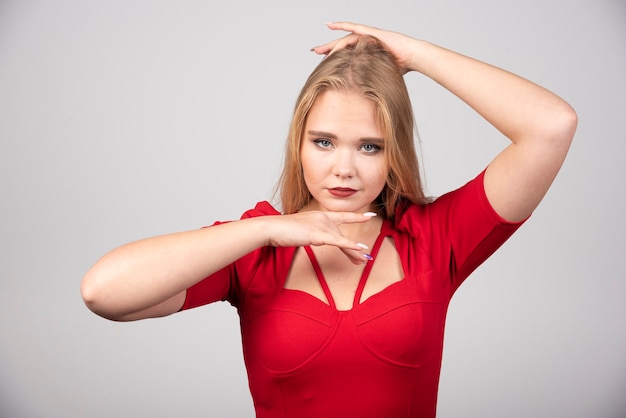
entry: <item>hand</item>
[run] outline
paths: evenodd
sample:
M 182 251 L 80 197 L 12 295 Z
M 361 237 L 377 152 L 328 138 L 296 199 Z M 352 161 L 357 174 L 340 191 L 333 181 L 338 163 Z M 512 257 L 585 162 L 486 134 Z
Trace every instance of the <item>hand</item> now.
M 319 46 L 312 48 L 318 54 L 329 55 L 338 50 L 355 43 L 360 36 L 365 35 L 370 35 L 375 37 L 385 44 L 385 45 L 395 58 L 398 64 L 404 73 L 414 70 L 413 59 L 414 51 L 418 40 L 407 36 L 400 33 L 384 30 L 374 27 L 347 22 L 334 22 L 326 24 L 330 30 L 342 30 L 350 33 L 343 37 Z
M 270 235 L 268 242 L 270 246 L 283 247 L 294 247 L 310 245 L 314 246 L 329 245 L 337 247 L 355 264 L 362 264 L 367 262 L 367 258 L 363 252 L 367 247 L 345 237 L 339 229 L 339 224 L 360 223 L 366 222 L 372 218 L 372 213 L 363 214 L 347 212 L 330 212 L 308 211 L 299 213 L 287 215 L 263 217 L 264 221 L 269 222 L 267 229 Z

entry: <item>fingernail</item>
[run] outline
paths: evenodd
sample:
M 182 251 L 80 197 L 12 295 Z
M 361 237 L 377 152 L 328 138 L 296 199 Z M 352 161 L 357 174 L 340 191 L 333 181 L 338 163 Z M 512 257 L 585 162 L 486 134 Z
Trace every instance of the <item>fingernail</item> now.
M 362 215 L 369 217 L 373 217 L 378 215 L 374 212 L 366 212 Z
M 363 254 L 363 257 L 369 261 L 372 261 L 373 259 L 373 257 L 369 254 Z
M 368 246 L 362 243 L 357 243 L 356 245 L 360 248 L 366 250 L 369 248 Z

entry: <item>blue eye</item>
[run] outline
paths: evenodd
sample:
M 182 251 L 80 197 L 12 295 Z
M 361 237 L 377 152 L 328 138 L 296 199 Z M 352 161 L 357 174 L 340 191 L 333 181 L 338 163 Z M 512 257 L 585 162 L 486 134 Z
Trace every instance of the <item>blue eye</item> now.
M 332 146 L 332 142 L 326 139 L 316 139 L 312 141 L 319 147 L 322 148 L 328 148 Z
M 375 144 L 369 143 L 364 143 L 361 148 L 366 152 L 369 153 L 375 153 L 381 150 L 383 148 L 380 146 Z

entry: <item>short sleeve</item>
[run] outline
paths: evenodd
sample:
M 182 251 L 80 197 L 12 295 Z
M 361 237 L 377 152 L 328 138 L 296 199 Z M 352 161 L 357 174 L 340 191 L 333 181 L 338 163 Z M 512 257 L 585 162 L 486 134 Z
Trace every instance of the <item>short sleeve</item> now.
M 259 261 L 259 255 L 262 251 L 258 250 L 245 256 L 204 279 L 187 289 L 185 301 L 180 311 L 201 306 L 218 301 L 229 301 L 233 306 L 237 306 L 242 292 L 245 285 L 245 276 L 243 281 L 241 275 L 249 276 L 248 272 L 252 271 Z M 255 208 L 247 211 L 240 217 L 242 219 L 260 216 L 275 215 L 281 214 L 267 202 L 258 202 Z M 218 221 L 208 228 L 228 222 Z
M 453 292 L 478 267 L 498 249 L 525 221 L 517 222 L 509 222 L 499 216 L 488 201 L 484 187 L 484 169 L 478 176 L 463 186 L 442 196 L 421 208 L 417 207 L 409 207 L 399 222 L 414 234 L 422 234 L 433 264 L 440 274 L 449 278 Z

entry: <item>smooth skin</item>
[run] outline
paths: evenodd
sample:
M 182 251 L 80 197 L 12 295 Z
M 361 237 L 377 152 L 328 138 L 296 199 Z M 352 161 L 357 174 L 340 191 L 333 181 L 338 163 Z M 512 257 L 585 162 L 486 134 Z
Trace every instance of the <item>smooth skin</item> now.
M 301 159 L 306 187 L 314 198 L 304 210 L 343 211 L 364 213 L 372 210 L 371 204 L 380 194 L 385 185 L 388 171 L 386 160 L 384 156 L 384 140 L 376 118 L 376 107 L 373 101 L 369 100 L 358 94 L 330 90 L 319 95 L 309 111 L 306 121 L 301 149 Z M 337 195 L 343 193 L 353 193 L 349 196 Z
M 362 238 L 369 240 L 380 224 L 381 219 L 364 214 L 367 204 L 346 205 L 342 208 L 330 203 L 322 187 L 319 192 L 312 190 L 315 199 L 309 207 L 297 214 L 246 219 L 208 228 L 151 238 L 123 245 L 102 257 L 87 273 L 82 281 L 81 292 L 86 305 L 97 314 L 113 320 L 123 321 L 168 315 L 179 310 L 184 301 L 187 288 L 255 249 L 263 246 L 296 247 L 311 245 L 325 253 L 332 247 L 338 248 L 320 264 L 341 263 L 342 272 L 351 264 L 354 278 L 363 269 L 365 250 L 359 244 Z M 347 36 L 314 48 L 315 53 L 327 55 L 355 41 L 358 36 L 368 34 L 377 37 L 390 49 L 405 72 L 416 71 L 432 79 L 464 101 L 507 137 L 512 142 L 490 163 L 485 175 L 485 188 L 488 199 L 498 214 L 509 221 L 518 221 L 527 218 L 540 202 L 560 169 L 571 143 L 577 124 L 577 115 L 567 103 L 552 93 L 514 74 L 424 41 L 372 27 L 345 22 L 327 24 L 330 29 L 348 32 Z M 340 147 L 367 134 L 349 138 L 342 133 L 350 129 L 351 124 L 347 123 L 333 134 L 341 141 L 334 143 Z M 348 300 L 353 286 L 336 288 L 335 300 Z M 357 160 L 351 157 L 337 160 L 357 174 Z M 362 144 L 368 142 L 357 139 L 361 144 L 353 156 L 363 151 Z M 320 173 L 311 173 L 306 176 L 311 178 Z M 324 132 L 335 128 L 318 128 Z

